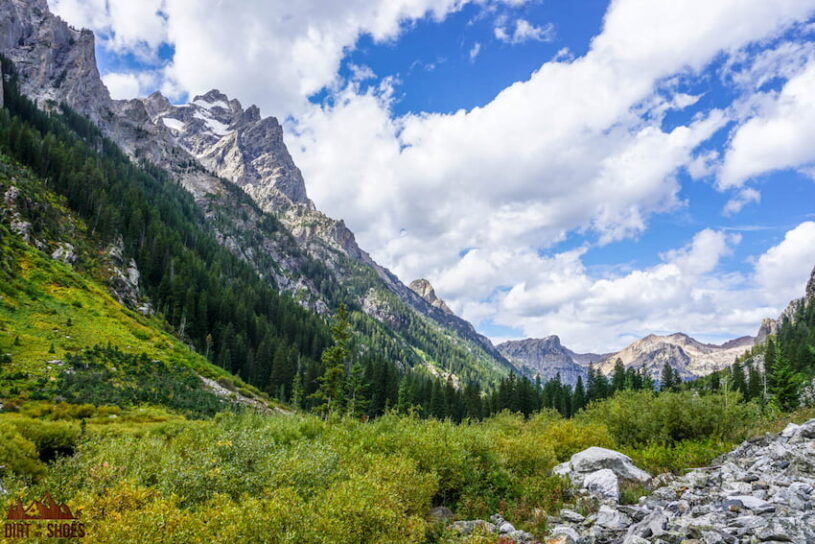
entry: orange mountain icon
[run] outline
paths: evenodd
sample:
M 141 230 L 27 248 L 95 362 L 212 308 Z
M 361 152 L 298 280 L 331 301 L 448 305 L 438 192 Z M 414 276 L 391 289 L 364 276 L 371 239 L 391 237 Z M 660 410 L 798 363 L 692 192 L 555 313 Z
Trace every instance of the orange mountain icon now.
M 19 498 L 9 509 L 7 515 L 7 520 L 53 520 L 78 519 L 66 504 L 58 504 L 49 493 L 45 493 L 42 501 L 34 500 L 26 509 Z

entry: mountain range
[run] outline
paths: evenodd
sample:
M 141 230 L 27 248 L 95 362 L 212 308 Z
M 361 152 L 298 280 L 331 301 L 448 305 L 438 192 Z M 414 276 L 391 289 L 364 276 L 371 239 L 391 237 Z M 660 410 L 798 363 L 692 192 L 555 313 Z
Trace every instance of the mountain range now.
M 176 107 L 158 92 L 144 99 L 112 100 L 100 77 L 95 58 L 93 32 L 74 29 L 49 11 L 46 0 L 7 0 L 0 3 L 0 51 L 14 63 L 24 93 L 45 110 L 63 103 L 89 119 L 136 161 L 145 161 L 165 169 L 193 196 L 223 246 L 250 265 L 273 286 L 290 295 L 311 311 L 326 315 L 341 302 L 359 309 L 376 321 L 384 334 L 401 346 L 409 361 L 399 361 L 402 366 L 429 365 L 432 373 L 440 370 L 468 378 L 492 380 L 513 368 L 485 336 L 479 335 L 471 324 L 412 290 L 357 245 L 354 235 L 341 220 L 331 219 L 317 209 L 307 196 L 304 180 L 284 144 L 282 127 L 275 117 L 262 117 L 257 106 L 246 107 L 215 89 L 195 98 L 188 104 Z
M 643 368 L 656 378 L 666 361 L 686 380 L 725 367 L 757 341 L 754 337 L 739 338 L 721 345 L 704 344 L 682 333 L 665 336 L 649 335 L 616 353 L 576 353 L 563 346 L 557 336 L 506 342 L 497 347 L 451 310 L 425 278 L 405 284 L 358 245 L 353 233 L 342 221 L 324 215 L 308 197 L 305 180 L 285 146 L 282 124 L 272 116 L 264 117 L 255 105 L 247 107 L 216 89 L 194 97 L 188 104 L 175 105 L 158 91 L 145 98 L 113 101 L 100 76 L 95 58 L 95 37 L 91 31 L 75 29 L 51 13 L 46 0 L 1 0 L 0 5 L 0 52 L 14 63 L 23 93 L 44 110 L 57 110 L 62 103 L 86 117 L 134 161 L 160 167 L 190 193 L 220 245 L 249 266 L 272 287 L 288 295 L 312 313 L 325 317 L 343 303 L 367 317 L 354 323 L 373 343 L 372 348 L 387 345 L 396 356 L 396 365 L 438 375 L 492 383 L 514 370 L 546 380 L 559 374 L 569 384 L 584 376 L 590 364 L 608 374 L 618 359 L 628 367 Z M 148 313 L 153 311 L 139 284 L 140 272 L 134 261 L 125 260 L 117 298 Z M 756 338 L 760 341 L 774 330 L 774 320 L 764 322 Z M 815 276 L 807 289 L 807 297 L 815 297 Z
M 780 322 L 784 319 L 793 319 L 797 310 L 807 302 L 815 301 L 815 269 L 813 269 L 803 297 L 792 301 L 777 319 L 767 318 L 763 320 L 755 336 L 747 336 L 736 338 L 719 345 L 704 343 L 680 332 L 668 335 L 651 334 L 630 344 L 618 352 L 602 354 L 589 353 L 585 354 L 576 353 L 562 345 L 558 336 L 550 336 L 539 339 L 532 338 L 505 342 L 498 345 L 498 350 L 524 374 L 532 378 L 539 377 L 543 380 L 553 379 L 558 373 L 564 383 L 574 384 L 580 376 L 585 382 L 590 364 L 606 375 L 610 374 L 618 360 L 627 368 L 643 369 L 658 382 L 664 364 L 668 363 L 685 380 L 703 376 L 731 365 L 735 359 L 755 345 L 763 343 L 769 335 L 776 333 Z

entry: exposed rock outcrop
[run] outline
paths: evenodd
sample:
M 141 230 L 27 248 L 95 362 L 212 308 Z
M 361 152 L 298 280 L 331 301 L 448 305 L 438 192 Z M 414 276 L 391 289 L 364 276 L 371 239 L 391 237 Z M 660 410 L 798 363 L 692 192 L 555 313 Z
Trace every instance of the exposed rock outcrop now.
M 761 344 L 765 342 L 770 335 L 775 335 L 778 330 L 778 321 L 774 319 L 770 318 L 764 318 L 762 322 L 756 335 L 756 344 Z
M 438 298 L 432 285 L 427 279 L 418 279 L 412 281 L 408 286 L 430 304 L 448 314 L 452 315 L 453 311 L 448 306 L 444 300 Z
M 552 471 L 556 474 L 569 477 L 573 484 L 578 488 L 584 489 L 590 494 L 605 500 L 618 501 L 620 492 L 619 487 L 620 482 L 628 482 L 638 484 L 645 484 L 651 480 L 651 475 L 635 466 L 632 460 L 627 456 L 619 452 L 599 447 L 591 447 L 572 456 L 569 461 L 556 466 Z
M 23 92 L 34 99 L 40 107 L 48 107 L 51 100 L 55 103 L 65 102 L 87 116 L 97 125 L 108 126 L 111 118 L 111 98 L 99 75 L 95 55 L 95 38 L 91 30 L 75 30 L 50 12 L 46 0 L 6 0 L 0 4 L 0 49 L 14 64 L 19 75 Z
M 563 382 L 573 385 L 577 382 L 578 377 L 582 377 L 585 384 L 587 376 L 587 365 L 592 362 L 597 363 L 604 360 L 608 355 L 592 354 L 578 354 L 563 346 L 558 336 L 553 335 L 539 339 L 527 339 L 515 341 L 507 341 L 497 346 L 498 350 L 511 362 L 528 376 L 533 378 L 539 376 L 544 381 L 555 378 L 558 374 Z
M 785 318 L 794 321 L 796 313 L 806 304 L 811 304 L 815 303 L 815 268 L 813 268 L 810 278 L 805 288 L 804 296 L 800 298 L 792 300 L 777 318 L 767 318 L 763 319 L 756 337 L 756 344 L 760 344 L 765 342 L 768 336 L 776 334 L 780 325 Z

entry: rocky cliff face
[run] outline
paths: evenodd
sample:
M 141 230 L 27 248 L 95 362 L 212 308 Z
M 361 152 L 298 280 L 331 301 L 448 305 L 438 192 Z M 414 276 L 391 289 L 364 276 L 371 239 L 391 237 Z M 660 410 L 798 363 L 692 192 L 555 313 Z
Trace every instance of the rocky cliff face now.
M 425 279 L 419 279 L 412 281 L 409 285 L 410 288 L 419 295 L 432 306 L 437 308 L 449 315 L 453 315 L 453 311 L 448 306 L 443 299 L 438 298 L 433 287 L 429 281 Z
M 805 304 L 811 304 L 815 303 L 815 268 L 813 268 L 810 278 L 805 288 L 804 297 L 792 300 L 778 318 L 767 318 L 763 319 L 756 337 L 756 344 L 760 344 L 765 342 L 768 336 L 776 334 L 780 324 L 785 318 L 794 320 L 796 312 Z
M 14 62 L 20 77 L 22 90 L 42 107 L 47 107 L 49 101 L 69 103 L 99 125 L 105 125 L 110 121 L 111 99 L 99 76 L 95 56 L 95 40 L 92 31 L 73 29 L 49 11 L 47 0 L 5 0 L 0 5 L 0 50 Z
M 591 363 L 596 363 L 604 360 L 608 355 L 590 354 L 577 354 L 562 345 L 558 336 L 553 335 L 540 339 L 529 339 L 505 342 L 497 346 L 498 350 L 512 363 L 525 374 L 530 377 L 540 376 L 541 380 L 545 381 L 553 378 L 559 374 L 563 382 L 573 385 L 577 382 L 578 377 L 582 377 L 585 383 L 587 376 L 587 366 Z
M 262 118 L 256 105 L 244 110 L 238 100 L 229 98 L 217 90 L 213 90 L 196 97 L 188 105 L 174 106 L 158 92 L 143 100 L 147 115 L 155 125 L 167 127 L 174 141 L 196 158 L 204 167 L 241 187 L 264 209 L 279 211 L 287 209 L 294 205 L 301 205 L 313 210 L 314 206 L 307 197 L 304 180 L 284 145 L 282 128 L 275 117 Z

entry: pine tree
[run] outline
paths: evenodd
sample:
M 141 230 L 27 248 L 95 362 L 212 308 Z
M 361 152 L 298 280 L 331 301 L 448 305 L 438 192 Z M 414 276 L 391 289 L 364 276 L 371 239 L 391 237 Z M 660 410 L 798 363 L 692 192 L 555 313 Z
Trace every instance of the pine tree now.
M 626 370 L 621 359 L 617 358 L 615 362 L 611 383 L 611 388 L 613 392 L 621 391 L 625 389 L 626 383 Z
M 291 398 L 290 403 L 294 406 L 298 408 L 302 408 L 303 406 L 304 389 L 303 388 L 302 378 L 299 372 L 294 375 L 292 382 L 291 394 Z
M 397 398 L 396 411 L 401 414 L 407 414 L 410 408 L 409 389 L 408 380 L 406 376 L 403 376 L 399 383 Z
M 755 365 L 752 364 L 748 366 L 748 378 L 747 393 L 746 400 L 761 399 L 763 400 L 763 396 L 761 376 Z
M 799 390 L 802 380 L 800 374 L 795 371 L 787 358 L 776 353 L 775 361 L 772 370 L 772 375 L 770 391 L 774 401 L 782 410 L 788 411 L 798 407 Z
M 733 390 L 740 392 L 745 400 L 748 396 L 747 385 L 747 381 L 742 366 L 738 361 L 731 366 L 731 375 L 733 380 L 732 385 Z
M 340 306 L 331 329 L 333 344 L 324 350 L 321 357 L 324 368 L 323 374 L 318 378 L 318 389 L 311 396 L 317 403 L 313 410 L 326 416 L 342 409 L 342 397 L 346 366 L 350 356 L 349 346 L 351 335 L 347 311 L 344 304 Z
M 352 417 L 357 417 L 363 414 L 367 408 L 368 402 L 364 395 L 368 385 L 364 381 L 362 366 L 356 361 L 352 366 L 346 378 L 345 385 L 345 408 L 346 414 Z
M 578 376 L 573 395 L 572 400 L 572 414 L 576 413 L 584 407 L 586 403 L 586 395 L 583 383 L 582 376 Z
M 675 384 L 675 377 L 674 370 L 668 362 L 665 362 L 662 369 L 661 378 L 660 391 L 668 391 L 674 388 Z

